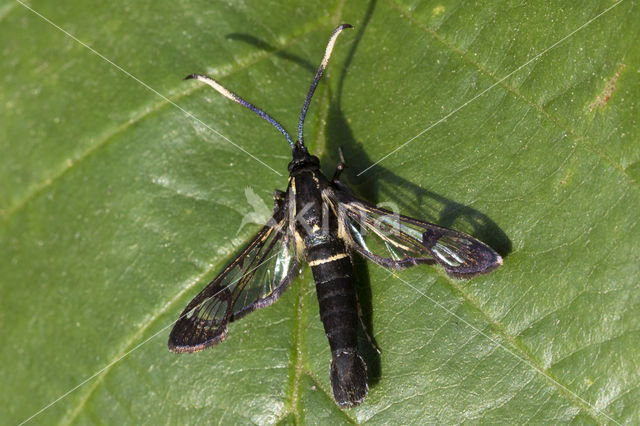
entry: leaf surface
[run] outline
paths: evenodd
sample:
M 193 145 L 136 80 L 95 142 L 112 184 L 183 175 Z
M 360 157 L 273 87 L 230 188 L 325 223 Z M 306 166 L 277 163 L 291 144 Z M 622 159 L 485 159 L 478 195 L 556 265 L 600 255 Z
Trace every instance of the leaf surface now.
M 640 338 L 639 245 L 640 165 L 638 4 L 634 1 L 531 4 L 385 0 L 368 3 L 251 1 L 214 4 L 207 2 L 30 2 L 29 9 L 15 2 L 0 3 L 0 142 L 3 154 L 0 161 L 0 328 L 5 341 L 0 350 L 0 418 L 14 424 L 31 418 L 35 423 L 326 423 L 330 422 L 437 423 L 638 423 Z M 424 266 L 393 274 L 358 259 L 359 291 L 368 325 L 383 353 L 378 356 L 362 341 L 370 377 L 370 394 L 361 406 L 343 411 L 333 403 L 329 382 L 329 350 L 319 317 L 310 270 L 306 269 L 277 303 L 231 325 L 227 342 L 194 355 L 174 355 L 165 348 L 170 326 L 190 299 L 226 265 L 260 226 L 244 219 L 260 215 L 254 193 L 270 205 L 273 188 L 285 189 L 289 151 L 284 139 L 264 121 L 203 85 L 181 80 L 193 71 L 212 75 L 236 93 L 266 110 L 294 134 L 299 110 L 332 28 L 345 21 L 356 27 L 340 37 L 325 80 L 316 94 L 305 129 L 307 142 L 331 175 L 342 146 L 349 167 L 344 178 L 359 196 L 410 215 L 473 234 L 498 250 L 506 261 L 495 273 L 468 281 L 451 280 L 440 270 Z

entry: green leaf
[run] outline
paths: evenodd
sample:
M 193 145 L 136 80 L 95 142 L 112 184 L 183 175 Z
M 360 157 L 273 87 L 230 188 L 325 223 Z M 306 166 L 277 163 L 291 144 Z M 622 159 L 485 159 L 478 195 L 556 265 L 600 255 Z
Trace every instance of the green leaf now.
M 0 245 L 0 329 L 4 341 L 0 351 L 0 416 L 5 422 L 138 424 L 375 422 L 380 423 L 639 423 L 640 290 L 640 235 L 637 208 L 640 203 L 639 10 L 634 0 L 522 4 L 502 1 L 484 5 L 459 1 L 283 2 L 52 2 L 34 0 L 27 6 L 6 0 L 0 6 Z M 181 81 L 188 73 L 207 73 L 275 117 L 294 133 L 301 104 L 332 28 L 345 21 L 356 27 L 340 37 L 326 77 L 314 99 L 306 128 L 306 140 L 331 174 L 342 146 L 348 165 L 345 178 L 356 193 L 372 202 L 394 203 L 406 214 L 474 234 L 504 254 L 505 264 L 492 274 L 468 281 L 451 280 L 438 269 L 425 266 L 393 273 L 358 260 L 359 289 L 368 325 L 383 353 L 376 357 L 363 338 L 370 379 L 370 394 L 359 407 L 342 410 L 333 403 L 329 382 L 329 349 L 319 317 L 311 275 L 307 268 L 276 304 L 231 325 L 227 342 L 194 355 L 174 355 L 165 348 L 170 327 L 185 305 L 255 233 L 259 225 L 242 223 L 257 202 L 244 197 L 247 188 L 270 205 L 273 188 L 285 189 L 289 150 L 284 140 L 269 124 L 200 83 Z

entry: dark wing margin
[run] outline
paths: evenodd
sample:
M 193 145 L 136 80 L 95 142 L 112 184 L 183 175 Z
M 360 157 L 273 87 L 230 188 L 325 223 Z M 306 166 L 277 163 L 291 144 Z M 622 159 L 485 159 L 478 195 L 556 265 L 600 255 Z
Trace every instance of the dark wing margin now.
M 170 334 L 168 346 L 171 351 L 179 353 L 201 351 L 224 340 L 227 336 L 228 324 L 255 310 L 273 304 L 287 288 L 299 267 L 299 263 L 296 259 L 294 237 L 288 233 L 287 221 L 283 209 L 279 209 L 268 223 L 239 255 L 187 305 L 176 322 Z
M 468 278 L 494 270 L 502 264 L 502 258 L 498 253 L 486 244 L 467 234 L 401 215 L 372 205 L 354 197 L 345 190 L 331 186 L 322 193 L 325 201 L 329 203 L 339 219 L 341 236 L 358 252 L 375 263 L 388 268 L 400 269 L 419 264 L 440 264 L 451 277 Z

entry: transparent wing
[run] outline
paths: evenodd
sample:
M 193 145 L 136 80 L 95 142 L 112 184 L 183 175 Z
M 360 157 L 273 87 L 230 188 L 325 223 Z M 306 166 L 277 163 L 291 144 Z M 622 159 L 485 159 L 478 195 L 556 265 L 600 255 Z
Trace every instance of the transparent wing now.
M 289 285 L 299 267 L 295 254 L 295 243 L 286 226 L 285 215 L 281 209 L 258 234 L 236 259 L 232 262 L 187 305 L 170 334 L 168 345 L 172 352 L 196 352 L 218 343 L 226 338 L 228 324 L 255 310 L 269 305 L 276 301 Z
M 357 199 L 343 189 L 330 187 L 325 190 L 323 195 L 339 218 L 341 236 L 357 251 L 371 260 L 387 268 L 404 268 L 418 264 L 440 264 L 450 276 L 470 278 L 469 277 L 489 272 L 502 264 L 502 257 L 486 244 L 466 234 L 388 211 Z

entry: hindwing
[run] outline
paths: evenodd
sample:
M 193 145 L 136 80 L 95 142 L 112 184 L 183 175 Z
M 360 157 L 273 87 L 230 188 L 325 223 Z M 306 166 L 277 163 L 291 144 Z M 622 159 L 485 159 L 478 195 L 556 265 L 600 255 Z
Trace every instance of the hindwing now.
M 419 264 L 440 264 L 450 276 L 468 278 L 480 274 L 488 273 L 502 264 L 502 257 L 486 244 L 471 236 L 464 233 L 398 214 L 372 205 L 356 198 L 340 187 L 332 186 L 324 190 L 323 197 L 329 203 L 339 219 L 341 234 L 351 247 L 367 258 L 384 267 L 400 269 Z

